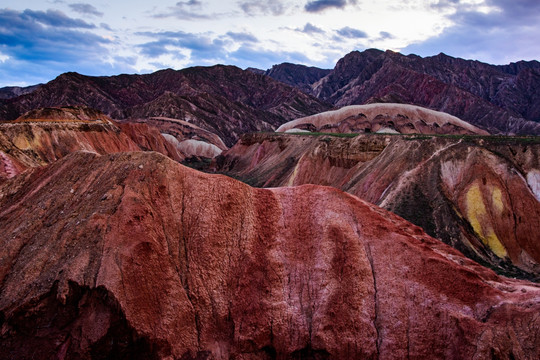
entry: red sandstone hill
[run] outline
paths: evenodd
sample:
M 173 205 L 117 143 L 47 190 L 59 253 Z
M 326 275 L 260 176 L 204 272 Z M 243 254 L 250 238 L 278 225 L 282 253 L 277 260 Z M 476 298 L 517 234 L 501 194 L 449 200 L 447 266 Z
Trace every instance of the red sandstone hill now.
M 32 109 L 52 106 L 85 105 L 98 110 L 115 119 L 140 119 L 154 117 L 166 117 L 190 122 L 199 127 L 216 134 L 229 146 L 234 145 L 240 133 L 265 130 L 272 130 L 283 123 L 292 119 L 328 110 L 331 106 L 297 89 L 266 76 L 260 75 L 231 66 L 216 65 L 212 67 L 195 67 L 176 71 L 169 69 L 145 75 L 122 75 L 107 77 L 98 77 L 86 76 L 75 73 L 66 73 L 28 94 L 0 102 L 0 119 L 11 120 Z
M 255 189 L 227 177 L 198 173 L 154 152 L 123 153 L 103 156 L 77 151 L 48 166 L 21 175 L 0 185 L 0 264 L 0 357 L 12 359 L 49 358 L 182 359 L 257 359 L 288 358 L 317 359 L 401 359 L 406 358 L 429 359 L 537 359 L 540 355 L 540 288 L 537 284 L 500 277 L 425 234 L 421 229 L 384 210 L 333 188 L 313 186 L 273 189 Z
M 166 155 L 177 161 L 183 161 L 184 155 L 180 152 L 162 136 L 158 130 L 145 124 L 123 124 L 119 126 L 101 112 L 85 107 L 61 107 L 57 108 L 45 108 L 33 110 L 23 115 L 13 122 L 0 123 L 0 181 L 13 177 L 28 168 L 42 166 L 50 163 L 75 151 L 84 150 L 104 154 L 129 151 L 157 151 Z
M 532 279 L 540 280 L 540 236 L 537 230 L 540 218 L 540 140 L 533 137 L 505 137 L 398 135 L 363 135 L 348 137 L 343 134 L 321 136 L 277 134 L 247 134 L 232 148 L 216 159 L 215 166 L 217 171 L 245 181 L 254 186 L 269 187 L 317 184 L 334 186 L 393 212 L 421 227 L 429 234 L 457 248 L 468 256 L 505 274 Z

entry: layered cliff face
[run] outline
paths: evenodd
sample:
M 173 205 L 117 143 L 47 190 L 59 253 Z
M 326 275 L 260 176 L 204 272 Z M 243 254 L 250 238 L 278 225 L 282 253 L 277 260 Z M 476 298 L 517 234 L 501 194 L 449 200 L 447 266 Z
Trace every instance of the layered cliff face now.
M 378 103 L 367 105 L 355 105 L 347 106 L 337 110 L 325 112 L 294 120 L 281 125 L 276 131 L 281 132 L 293 132 L 299 130 L 305 130 L 317 132 L 344 133 L 365 133 L 378 132 L 410 134 L 469 134 L 488 135 L 489 133 L 454 116 L 444 113 L 413 105 L 399 104 L 384 104 Z
M 218 65 L 211 67 L 197 67 L 176 71 L 169 69 L 145 75 L 123 75 L 107 77 L 96 77 L 86 76 L 75 73 L 66 73 L 26 95 L 7 100 L 0 104 L 0 119 L 12 120 L 32 109 L 50 106 L 85 105 L 99 110 L 115 119 L 141 119 L 153 117 L 167 117 L 189 122 L 219 136 L 227 146 L 232 146 L 236 141 L 239 134 L 252 131 L 272 130 L 283 123 L 292 119 L 328 110 L 331 106 L 293 87 L 284 84 L 269 77 L 242 70 L 236 67 Z
M 429 234 L 457 248 L 468 256 L 492 267 L 502 273 L 536 280 L 540 279 L 540 243 L 536 228 L 540 220 L 540 195 L 538 182 L 540 178 L 540 142 L 535 138 L 519 138 L 456 136 L 420 136 L 360 135 L 352 138 L 324 135 L 257 134 L 244 136 L 238 144 L 218 158 L 214 165 L 216 170 L 241 179 L 255 186 L 287 186 L 311 183 L 334 186 L 392 211 L 424 229 Z
M 177 161 L 182 161 L 185 157 L 161 135 L 156 129 L 144 124 L 123 124 L 120 128 L 109 118 L 102 113 L 85 107 L 66 107 L 62 108 L 45 108 L 30 111 L 13 122 L 7 123 L 0 123 L 0 181 L 13 177 L 28 168 L 46 165 L 75 151 L 84 150 L 104 154 L 119 152 L 144 150 L 149 151 L 158 151 Z
M 272 189 L 255 189 L 227 177 L 207 175 L 188 169 L 157 153 L 128 153 L 100 156 L 94 153 L 76 152 L 48 166 L 29 172 L 0 185 L 0 232 L 10 235 L 0 238 L 0 310 L 2 354 L 12 359 L 41 358 L 161 358 L 165 359 L 376 358 L 537 358 L 540 353 L 540 288 L 532 283 L 499 277 L 399 217 L 338 190 L 319 186 Z

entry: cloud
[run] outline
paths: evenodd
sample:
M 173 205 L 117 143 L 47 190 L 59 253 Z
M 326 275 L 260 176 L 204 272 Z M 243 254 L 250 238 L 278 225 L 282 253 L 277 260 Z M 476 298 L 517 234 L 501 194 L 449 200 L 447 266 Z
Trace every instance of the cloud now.
M 352 39 L 363 38 L 367 38 L 368 36 L 366 32 L 356 29 L 347 26 L 339 30 L 337 30 L 337 34 L 338 34 L 343 37 Z
M 250 16 L 261 15 L 272 15 L 277 16 L 282 15 L 286 12 L 287 8 L 283 1 L 278 0 L 272 1 L 268 1 L 253 0 L 249 1 L 239 1 L 238 5 L 242 10 L 246 14 Z
M 188 0 L 190 1 L 186 1 L 182 2 L 182 1 L 176 3 L 176 6 L 191 6 L 202 7 L 202 2 L 197 0 Z
M 23 77 L 29 82 L 35 79 L 40 82 L 53 78 L 62 72 L 71 71 L 76 71 L 88 74 L 103 74 L 109 71 L 126 71 L 132 68 L 128 64 L 122 65 L 109 56 L 108 46 L 112 45 L 111 41 L 91 32 L 96 26 L 79 19 L 70 18 L 59 11 L 19 11 L 4 9 L 0 9 L 0 51 L 8 58 L 0 64 L 0 80 L 5 83 L 15 83 L 15 79 Z
M 273 65 L 284 62 L 303 63 L 309 63 L 309 58 L 304 54 L 300 52 L 277 51 L 273 50 L 252 47 L 247 45 L 243 46 L 229 54 L 229 59 L 239 66 L 246 68 L 249 67 L 258 67 L 269 68 Z
M 312 13 L 319 13 L 332 8 L 341 9 L 345 8 L 348 4 L 355 4 L 358 2 L 355 0 L 316 0 L 314 1 L 310 1 L 304 6 L 305 11 Z
M 306 34 L 325 34 L 326 32 L 322 29 L 308 22 L 308 23 L 304 24 L 306 25 L 302 28 L 298 28 L 295 30 Z
M 78 30 L 82 29 L 92 29 L 96 27 L 78 19 L 72 19 L 59 12 L 51 11 L 43 12 L 27 10 L 20 12 L 5 9 L 0 11 L 0 44 L 2 52 L 13 58 L 39 61 L 53 60 L 63 62 L 77 61 L 81 56 L 93 55 L 106 52 L 102 46 L 110 41 L 90 32 Z
M 385 31 L 381 31 L 380 33 L 379 31 L 379 38 L 378 36 L 377 41 L 382 40 L 390 39 L 394 39 L 396 37 L 390 33 Z
M 100 27 L 103 29 L 110 31 L 112 31 L 112 29 L 108 24 L 104 23 L 100 23 Z
M 0 18 L 2 18 L 4 22 L 4 28 L 6 28 L 9 23 L 19 24 L 24 22 L 28 24 L 38 24 L 61 28 L 81 28 L 90 29 L 95 28 L 95 25 L 86 22 L 80 19 L 76 19 L 70 18 L 60 11 L 55 10 L 39 11 L 34 11 L 29 9 L 19 12 L 7 9 L 4 9 L 0 11 Z M 8 19 L 9 15 L 13 17 L 12 19 Z
M 141 54 L 151 58 L 156 58 L 163 55 L 171 55 L 178 59 L 184 58 L 183 50 L 189 50 L 191 60 L 206 63 L 225 58 L 227 53 L 226 46 L 231 42 L 221 38 L 213 37 L 207 34 L 198 34 L 179 31 L 177 32 L 160 32 L 154 33 L 150 32 L 140 33 L 137 34 L 153 38 L 156 40 L 138 45 Z
M 460 4 L 460 0 L 439 0 L 435 3 L 430 4 L 431 7 L 435 9 L 444 10 L 455 7 Z
M 492 63 L 500 64 L 521 59 L 540 59 L 540 45 L 534 35 L 540 33 L 540 3 L 536 0 L 488 0 L 479 5 L 463 4 L 459 2 L 445 0 L 436 4 L 437 6 L 454 7 L 447 17 L 453 23 L 439 35 L 418 43 L 407 46 L 402 51 L 406 53 L 413 53 L 424 56 L 436 54 L 442 52 L 455 56 L 479 60 Z
M 227 32 L 226 35 L 236 42 L 258 42 L 258 40 L 253 34 L 244 32 Z
M 104 15 L 104 14 L 96 9 L 93 5 L 85 3 L 73 3 L 75 4 L 70 4 L 69 7 L 74 11 L 81 14 L 86 15 L 101 17 Z
M 187 1 L 181 1 L 176 3 L 174 7 L 169 7 L 167 12 L 159 13 L 153 16 L 155 18 L 162 18 L 175 17 L 182 20 L 193 20 L 210 19 L 218 17 L 214 14 L 209 14 L 204 12 L 203 5 L 201 1 L 195 0 L 189 0 Z

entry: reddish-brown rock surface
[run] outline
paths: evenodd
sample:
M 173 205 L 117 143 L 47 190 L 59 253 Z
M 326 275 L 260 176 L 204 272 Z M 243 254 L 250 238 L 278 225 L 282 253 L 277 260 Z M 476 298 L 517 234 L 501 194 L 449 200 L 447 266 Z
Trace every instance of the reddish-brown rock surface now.
M 339 358 L 394 359 L 413 358 L 536 359 L 540 354 L 540 288 L 532 283 L 499 277 L 399 217 L 336 189 L 310 185 L 292 188 L 255 189 L 230 178 L 199 173 L 154 152 L 125 153 L 101 156 L 86 152 L 76 152 L 50 165 L 18 176 L 0 185 L 0 294 L 1 358 L 125 358 L 202 359 Z
M 16 121 L 8 123 L 0 123 L 0 180 L 12 177 L 30 167 L 42 166 L 50 163 L 74 151 L 83 150 L 104 154 L 118 152 L 145 150 L 150 151 L 158 151 L 178 161 L 182 161 L 185 157 L 155 129 L 145 124 L 122 124 L 120 128 L 101 112 L 86 107 L 39 108 L 19 117 Z
M 422 227 L 427 233 L 457 248 L 468 256 L 491 266 L 504 274 L 538 280 L 540 279 L 540 236 L 536 229 L 540 221 L 540 143 L 538 138 L 455 136 L 433 137 L 429 136 L 363 135 L 353 137 L 280 134 L 246 134 L 238 144 L 218 158 L 214 164 L 218 171 L 240 179 L 254 186 L 269 187 L 314 184 L 334 186 L 393 212 Z

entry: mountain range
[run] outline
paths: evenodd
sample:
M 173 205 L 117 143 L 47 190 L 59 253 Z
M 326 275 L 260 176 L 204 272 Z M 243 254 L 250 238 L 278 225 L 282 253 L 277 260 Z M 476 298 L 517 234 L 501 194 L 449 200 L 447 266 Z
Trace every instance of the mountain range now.
M 191 68 L 179 71 L 165 70 L 146 75 L 123 75 L 108 77 L 92 77 L 74 73 L 66 73 L 28 94 L 6 100 L 0 103 L 0 119 L 12 120 L 32 109 L 55 106 L 84 105 L 101 111 L 114 119 L 136 119 L 154 117 L 167 117 L 186 121 L 216 134 L 229 146 L 234 145 L 240 133 L 265 130 L 271 130 L 285 122 L 294 118 L 312 114 L 332 108 L 328 104 L 269 77 L 242 70 L 236 67 L 220 65 L 206 68 Z
M 454 58 L 441 53 L 436 56 L 423 58 L 415 55 L 406 56 L 396 52 L 371 49 L 361 52 L 356 51 L 350 53 L 338 61 L 334 69 L 324 76 L 307 84 L 305 80 L 314 71 L 297 65 L 294 72 L 290 71 L 291 65 L 284 64 L 273 67 L 267 74 L 275 78 L 302 89 L 308 93 L 337 107 L 356 104 L 384 102 L 413 104 L 448 113 L 494 133 L 513 134 L 540 134 L 540 61 L 522 61 L 502 66 L 497 66 L 470 60 Z M 296 77 L 283 74 L 296 73 Z
M 98 77 L 69 73 L 33 88 L 0 88 L 0 239 L 0 359 L 350 359 L 536 359 L 540 357 L 540 243 L 537 230 L 540 219 L 540 144 L 539 137 L 539 63 L 534 61 L 497 66 L 440 55 L 426 58 L 373 49 L 346 55 L 330 70 L 285 63 L 263 70 L 220 65 L 160 71 L 151 74 Z
M 195 67 L 177 71 L 168 69 L 145 75 L 123 75 L 108 77 L 93 77 L 72 73 L 65 73 L 49 83 L 24 90 L 24 95 L 14 96 L 20 92 L 11 92 L 11 99 L 0 99 L 0 119 L 11 120 L 34 108 L 49 106 L 84 105 L 95 108 L 116 119 L 142 119 L 152 117 L 165 117 L 188 121 L 219 136 L 230 148 L 241 134 L 250 131 L 272 130 L 288 120 L 344 106 L 381 102 L 413 104 L 448 113 L 490 132 L 498 134 L 540 134 L 540 61 L 522 61 L 505 65 L 494 65 L 451 57 L 444 54 L 424 58 L 414 55 L 405 56 L 399 53 L 370 49 L 362 52 L 354 51 L 341 58 L 332 70 L 322 69 L 287 63 L 276 65 L 266 71 L 254 69 L 242 70 L 232 66 Z

